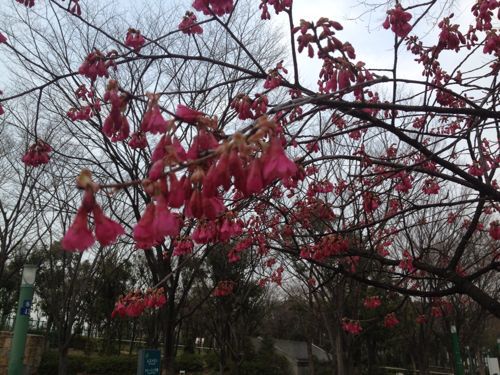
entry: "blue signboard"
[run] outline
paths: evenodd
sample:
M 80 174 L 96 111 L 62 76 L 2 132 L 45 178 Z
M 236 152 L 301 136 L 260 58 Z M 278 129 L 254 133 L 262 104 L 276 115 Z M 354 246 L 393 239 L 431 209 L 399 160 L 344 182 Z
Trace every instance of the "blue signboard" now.
M 30 300 L 24 300 L 21 307 L 20 311 L 20 315 L 23 316 L 29 316 L 32 304 L 32 301 Z
M 160 359 L 161 357 L 160 350 L 152 349 L 143 349 L 139 351 L 138 362 L 137 375 L 161 375 L 160 368 Z

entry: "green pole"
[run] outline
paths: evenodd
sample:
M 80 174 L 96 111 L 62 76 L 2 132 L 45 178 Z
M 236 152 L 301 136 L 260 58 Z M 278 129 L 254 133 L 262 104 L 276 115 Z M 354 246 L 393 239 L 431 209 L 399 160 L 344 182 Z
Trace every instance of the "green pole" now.
M 31 278 L 28 276 L 29 268 L 33 269 L 34 266 L 26 265 L 23 271 L 23 278 L 21 283 L 18 306 L 18 310 L 17 310 L 11 347 L 9 358 L 8 375 L 22 375 L 24 370 L 23 361 L 25 347 L 28 329 L 29 327 L 29 316 L 34 292 L 34 288 L 33 284 L 34 280 L 34 273 Z
M 451 327 L 452 343 L 453 354 L 455 365 L 455 375 L 464 375 L 464 369 L 459 346 L 459 340 L 457 332 L 456 326 L 452 325 Z

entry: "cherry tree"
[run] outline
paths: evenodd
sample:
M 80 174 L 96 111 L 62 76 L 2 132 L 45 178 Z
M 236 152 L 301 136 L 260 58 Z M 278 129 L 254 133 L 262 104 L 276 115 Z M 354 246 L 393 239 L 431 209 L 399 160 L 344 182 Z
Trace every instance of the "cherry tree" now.
M 237 262 L 244 252 L 255 252 L 264 258 L 279 254 L 323 267 L 359 282 L 408 296 L 440 298 L 452 295 L 465 295 L 496 316 L 500 316 L 500 303 L 482 281 L 498 273 L 500 229 L 498 215 L 500 195 L 497 181 L 499 122 L 500 114 L 497 110 L 500 39 L 495 23 L 500 16 L 498 0 L 478 0 L 470 7 L 471 25 L 457 25 L 451 13 L 438 20 L 439 35 L 431 39 L 419 35 L 419 24 L 440 6 L 439 2 L 389 2 L 379 22 L 393 42 L 393 59 L 387 67 L 371 67 L 362 60 L 363 53 L 343 37 L 343 24 L 327 18 L 295 21 L 292 0 L 263 0 L 253 5 L 264 27 L 275 22 L 288 22 L 287 54 L 269 61 L 233 21 L 240 8 L 240 2 L 229 0 L 195 0 L 180 19 L 159 35 L 132 27 L 115 36 L 90 17 L 92 6 L 84 1 L 15 0 L 35 17 L 45 6 L 68 16 L 104 39 L 99 45 L 72 46 L 82 57 L 75 66 L 74 55 L 58 64 L 67 64 L 62 75 L 41 64 L 25 64 L 42 77 L 32 86 L 17 92 L 7 92 L 0 98 L 1 111 L 8 115 L 17 99 L 36 93 L 38 106 L 55 92 L 74 103 L 59 115 L 92 142 L 87 158 L 94 160 L 75 174 L 77 187 L 83 194 L 74 221 L 61 240 L 65 250 L 83 252 L 95 245 L 107 246 L 118 240 L 131 241 L 150 258 L 170 259 L 181 254 L 192 258 L 208 245 L 226 243 L 228 261 Z M 54 144 L 38 135 L 35 127 L 32 143 L 22 160 L 31 167 L 43 167 L 58 151 Z M 1 48 L 29 63 L 33 57 L 19 49 L 15 28 L 0 36 Z M 147 73 L 152 65 L 171 75 L 179 87 L 173 92 L 158 86 Z M 322 63 L 312 86 L 303 80 L 300 54 Z M 136 205 L 128 221 L 118 217 L 116 210 L 125 195 L 140 196 L 143 204 Z M 421 79 L 405 78 L 399 60 L 410 55 Z M 278 263 L 260 283 L 280 283 L 285 269 Z M 177 261 L 156 280 L 159 288 L 183 263 Z M 114 150 L 108 164 L 99 166 L 99 149 Z M 220 49 L 212 42 L 214 28 L 220 32 L 228 48 Z M 453 234 L 453 240 L 445 241 L 442 236 L 418 236 L 422 231 Z M 123 155 L 134 155 L 133 170 L 120 163 Z M 394 325 L 398 317 L 389 315 L 385 325 Z M 112 215 L 102 208 L 102 201 L 108 202 Z M 125 312 L 137 306 L 127 303 Z

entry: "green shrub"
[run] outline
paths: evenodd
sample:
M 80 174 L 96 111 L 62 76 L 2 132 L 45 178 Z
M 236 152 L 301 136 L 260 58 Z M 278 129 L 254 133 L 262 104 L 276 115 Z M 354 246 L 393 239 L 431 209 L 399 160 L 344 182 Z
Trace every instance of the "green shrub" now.
M 133 356 L 99 356 L 97 357 L 89 357 L 85 366 L 85 370 L 88 374 L 97 375 L 106 374 L 113 375 L 117 375 L 136 374 L 137 361 L 137 357 Z
M 258 356 L 253 360 L 247 360 L 243 361 L 239 367 L 239 373 L 242 375 L 287 375 L 291 374 L 289 364 L 286 358 L 282 356 L 275 354 L 271 356 L 266 356 L 265 358 Z
M 58 373 L 59 360 L 59 356 L 57 351 L 49 351 L 43 354 L 38 371 L 38 375 L 52 375 Z M 67 370 L 68 374 L 76 374 L 85 371 L 85 362 L 86 358 L 83 356 L 68 355 L 68 361 Z
M 137 356 L 94 356 L 68 355 L 68 374 L 73 375 L 79 373 L 84 373 L 90 375 L 102 375 L 106 374 L 113 375 L 136 375 L 137 360 Z M 38 371 L 38 375 L 53 375 L 58 373 L 58 353 L 55 351 L 49 351 L 44 354 Z
M 211 352 L 205 353 L 203 357 L 206 367 L 210 369 L 218 369 L 219 367 L 219 358 L 216 352 L 214 351 L 209 351 Z
M 174 366 L 176 371 L 183 370 L 191 372 L 203 371 L 204 361 L 202 355 L 185 352 L 178 356 L 175 360 Z

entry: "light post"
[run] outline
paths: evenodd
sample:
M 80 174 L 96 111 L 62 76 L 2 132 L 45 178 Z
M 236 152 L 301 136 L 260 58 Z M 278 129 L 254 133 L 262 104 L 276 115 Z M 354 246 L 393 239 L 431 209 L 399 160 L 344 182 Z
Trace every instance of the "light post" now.
M 464 369 L 460 352 L 459 344 L 459 340 L 457 332 L 456 326 L 452 325 L 451 327 L 452 343 L 453 353 L 455 364 L 455 375 L 464 375 Z
M 29 326 L 29 318 L 34 291 L 34 284 L 38 266 L 25 264 L 23 269 L 22 278 L 20 289 L 19 299 L 14 328 L 11 348 L 9 358 L 8 375 L 23 375 L 23 360 L 27 334 Z

